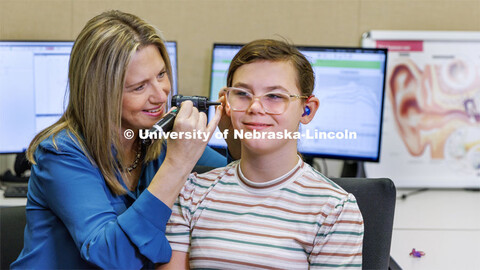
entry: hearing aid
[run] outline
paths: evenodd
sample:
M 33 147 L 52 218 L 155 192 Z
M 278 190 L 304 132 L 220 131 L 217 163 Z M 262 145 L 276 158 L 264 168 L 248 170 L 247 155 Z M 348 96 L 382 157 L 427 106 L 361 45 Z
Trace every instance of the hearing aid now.
M 310 106 L 306 106 L 304 110 L 304 114 L 303 112 L 302 117 L 308 115 L 310 115 L 311 111 L 309 107 Z

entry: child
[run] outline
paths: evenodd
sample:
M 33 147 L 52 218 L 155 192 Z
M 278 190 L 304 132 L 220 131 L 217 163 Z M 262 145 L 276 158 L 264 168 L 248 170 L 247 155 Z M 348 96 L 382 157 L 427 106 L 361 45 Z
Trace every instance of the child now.
M 354 196 L 348 193 L 304 162 L 297 154 L 297 141 L 282 134 L 298 132 L 299 123 L 306 124 L 312 120 L 319 105 L 319 100 L 312 95 L 314 84 L 314 74 L 310 63 L 296 48 L 284 42 L 272 40 L 256 40 L 244 46 L 233 59 L 227 76 L 226 101 L 226 111 L 238 135 L 244 134 L 241 144 L 241 160 L 236 161 L 223 168 L 219 168 L 204 174 L 190 176 L 173 208 L 173 213 L 167 227 L 166 233 L 173 250 L 172 261 L 163 267 L 234 269 L 257 268 L 309 269 L 316 268 L 361 268 L 362 258 L 363 220 Z M 255 133 L 262 135 L 257 138 L 251 138 Z

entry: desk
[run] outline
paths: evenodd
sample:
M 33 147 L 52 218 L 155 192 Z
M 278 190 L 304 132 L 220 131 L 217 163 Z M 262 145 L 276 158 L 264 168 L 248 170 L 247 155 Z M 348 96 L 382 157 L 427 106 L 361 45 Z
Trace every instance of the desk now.
M 27 202 L 27 198 L 5 198 L 4 195 L 4 190 L 0 190 L 0 207 L 19 206 L 25 206 Z
M 480 192 L 458 190 L 430 190 L 413 195 L 404 200 L 398 200 L 396 205 L 392 240 L 391 255 L 402 268 L 408 270 L 421 270 L 480 269 L 480 263 L 478 259 L 480 252 L 480 210 Z M 425 252 L 426 256 L 419 258 L 409 256 L 412 248 Z M 412 190 L 398 190 L 397 195 L 405 194 Z

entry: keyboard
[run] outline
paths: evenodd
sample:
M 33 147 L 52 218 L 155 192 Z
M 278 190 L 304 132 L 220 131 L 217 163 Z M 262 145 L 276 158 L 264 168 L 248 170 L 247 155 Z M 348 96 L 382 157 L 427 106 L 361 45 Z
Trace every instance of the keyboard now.
M 4 192 L 4 197 L 7 198 L 25 198 L 27 197 L 28 185 L 27 183 L 21 183 L 19 184 L 8 184 Z

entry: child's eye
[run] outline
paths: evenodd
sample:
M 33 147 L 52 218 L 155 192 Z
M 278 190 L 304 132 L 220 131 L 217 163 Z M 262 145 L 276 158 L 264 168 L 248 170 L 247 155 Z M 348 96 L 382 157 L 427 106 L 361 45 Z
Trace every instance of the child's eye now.
M 278 100 L 286 98 L 284 96 L 280 94 L 270 93 L 271 94 L 267 94 L 266 97 L 269 99 L 274 100 Z
M 250 96 L 248 92 L 242 91 L 237 91 L 235 94 L 238 96 L 246 97 Z

